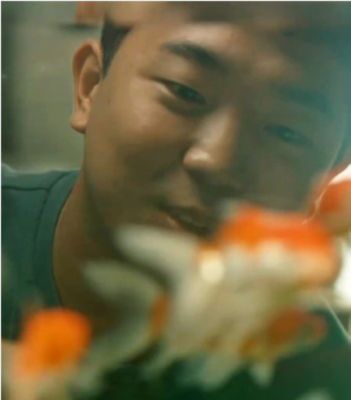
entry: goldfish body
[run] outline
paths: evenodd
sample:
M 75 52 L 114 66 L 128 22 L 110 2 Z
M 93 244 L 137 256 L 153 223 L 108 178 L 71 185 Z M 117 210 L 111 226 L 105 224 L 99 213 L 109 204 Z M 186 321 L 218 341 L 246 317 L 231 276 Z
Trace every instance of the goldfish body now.
M 326 327 L 323 320 L 312 314 L 310 309 L 321 304 L 320 292 L 336 278 L 339 268 L 339 261 L 331 236 L 321 223 L 309 220 L 305 214 L 275 212 L 243 204 L 235 214 L 228 216 L 210 240 L 201 240 L 188 234 L 171 232 L 155 228 L 127 227 L 118 231 L 116 241 L 120 250 L 124 252 L 130 262 L 120 266 L 124 274 L 136 274 L 133 303 L 137 309 L 144 310 L 143 325 L 135 323 L 142 314 L 135 312 L 128 321 L 130 337 L 138 338 L 136 325 L 143 331 L 144 341 L 136 340 L 134 348 L 128 337 L 121 335 L 121 326 L 115 331 L 116 355 L 111 355 L 111 340 L 107 341 L 106 352 L 112 360 L 124 361 L 120 350 L 128 341 L 128 357 L 139 354 L 141 347 L 158 340 L 160 344 L 159 350 L 152 360 L 146 364 L 144 370 L 146 375 L 152 376 L 179 359 L 184 361 L 183 383 L 196 384 L 208 389 L 221 385 L 238 369 L 248 367 L 258 377 L 265 371 L 267 381 L 275 363 L 279 358 L 314 345 L 324 338 Z M 93 279 L 102 295 L 122 290 L 117 264 L 108 268 L 96 267 Z M 145 276 L 145 271 L 160 278 L 161 286 L 150 291 L 142 290 L 143 283 L 150 285 Z
M 294 213 L 279 213 L 246 206 L 241 208 L 236 216 L 227 220 L 209 242 L 197 244 L 197 254 L 176 293 L 168 325 L 163 337 L 164 351 L 151 368 L 163 368 L 175 359 L 195 357 L 195 363 L 202 366 L 196 370 L 193 366 L 188 369 L 186 381 L 208 387 L 219 385 L 231 375 L 235 369 L 254 363 L 272 365 L 281 357 L 319 342 L 325 334 L 324 321 L 308 312 L 308 299 L 318 298 L 319 289 L 333 281 L 338 274 L 338 258 L 331 238 L 323 226 L 314 221 L 307 222 L 305 215 Z M 199 353 L 206 354 L 201 364 L 195 354 Z
M 327 186 L 319 202 L 317 212 L 317 216 L 329 229 L 334 235 L 344 235 L 351 232 L 351 180 L 344 180 L 338 182 L 332 183 Z
M 60 399 L 68 399 L 69 385 L 75 375 L 80 360 L 84 354 L 90 342 L 91 330 L 88 320 L 82 315 L 73 311 L 62 309 L 51 309 L 37 312 L 27 318 L 20 338 L 14 349 L 9 375 L 7 380 L 9 400 L 36 400 L 40 398 Z

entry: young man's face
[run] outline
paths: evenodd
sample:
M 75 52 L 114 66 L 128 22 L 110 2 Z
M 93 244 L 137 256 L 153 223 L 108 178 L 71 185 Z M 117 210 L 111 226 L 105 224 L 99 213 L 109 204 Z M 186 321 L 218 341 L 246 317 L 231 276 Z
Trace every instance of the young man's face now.
M 139 25 L 128 34 L 112 61 L 106 76 L 93 88 L 91 107 L 86 114 L 86 147 L 83 171 L 90 199 L 105 226 L 112 227 L 124 222 L 143 223 L 186 229 L 198 234 L 206 234 L 212 227 L 214 211 L 225 199 L 244 199 L 278 209 L 302 209 L 313 184 L 320 174 L 331 168 L 341 147 L 347 126 L 346 75 L 342 66 L 322 47 L 304 42 L 292 33 L 284 34 L 280 24 L 267 20 L 265 24 L 255 15 L 244 18 L 227 15 L 226 20 L 204 21 L 184 9 L 170 18 L 168 14 Z

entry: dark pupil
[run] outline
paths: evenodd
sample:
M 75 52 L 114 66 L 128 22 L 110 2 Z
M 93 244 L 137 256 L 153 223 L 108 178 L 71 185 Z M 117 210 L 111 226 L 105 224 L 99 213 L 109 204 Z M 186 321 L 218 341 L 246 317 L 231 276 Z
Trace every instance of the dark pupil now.
M 193 90 L 184 86 L 177 84 L 175 84 L 174 89 L 178 96 L 179 95 L 183 100 L 199 103 L 203 105 L 204 101 L 203 97 Z
M 295 135 L 293 131 L 287 128 L 280 128 L 278 132 L 282 138 L 288 141 L 290 141 L 294 140 L 296 135 Z
M 281 139 L 286 142 L 291 143 L 298 145 L 305 145 L 309 144 L 306 142 L 308 142 L 306 138 L 287 127 L 278 125 L 279 126 L 269 126 L 265 129 L 267 130 Z

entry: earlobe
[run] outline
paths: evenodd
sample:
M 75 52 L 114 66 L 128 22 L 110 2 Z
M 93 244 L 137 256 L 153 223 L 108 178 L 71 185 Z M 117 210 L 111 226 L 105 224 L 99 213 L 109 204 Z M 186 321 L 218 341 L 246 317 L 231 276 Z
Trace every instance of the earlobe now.
M 102 77 L 102 51 L 99 42 L 94 40 L 89 41 L 84 43 L 76 52 L 73 59 L 74 95 L 74 108 L 70 120 L 72 128 L 78 132 L 85 133 L 86 128 L 89 117 L 93 99 L 101 81 Z

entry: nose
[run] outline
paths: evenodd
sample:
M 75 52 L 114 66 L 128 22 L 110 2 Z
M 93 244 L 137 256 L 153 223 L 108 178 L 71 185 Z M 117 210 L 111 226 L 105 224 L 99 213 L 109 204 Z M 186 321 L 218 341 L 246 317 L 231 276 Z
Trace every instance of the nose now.
M 184 155 L 183 162 L 184 167 L 193 178 L 198 180 L 203 184 L 217 189 L 217 194 L 221 193 L 230 196 L 242 190 L 242 183 L 238 173 L 241 170 L 239 158 L 242 156 L 238 153 L 240 122 L 236 110 L 230 109 L 226 109 L 216 113 L 206 118 L 195 133 L 195 139 Z

